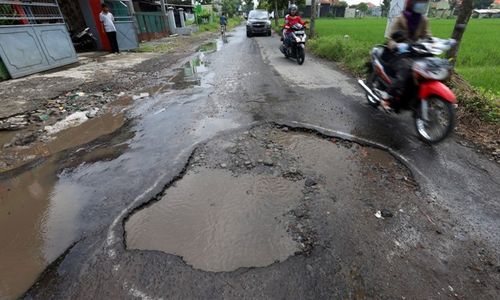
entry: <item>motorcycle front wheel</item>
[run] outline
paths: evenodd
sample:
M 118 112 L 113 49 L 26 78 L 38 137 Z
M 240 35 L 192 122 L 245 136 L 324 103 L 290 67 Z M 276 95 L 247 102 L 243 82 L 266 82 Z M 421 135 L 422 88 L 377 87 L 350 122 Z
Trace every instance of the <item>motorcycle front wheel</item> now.
M 296 51 L 296 59 L 298 64 L 301 65 L 304 63 L 305 59 L 305 52 L 303 47 L 298 46 Z
M 434 95 L 426 100 L 428 108 L 428 117 L 425 121 L 420 110 L 415 117 L 415 126 L 419 137 L 426 142 L 433 144 L 439 143 L 443 140 L 454 130 L 455 124 L 455 110 L 452 104 L 445 100 Z

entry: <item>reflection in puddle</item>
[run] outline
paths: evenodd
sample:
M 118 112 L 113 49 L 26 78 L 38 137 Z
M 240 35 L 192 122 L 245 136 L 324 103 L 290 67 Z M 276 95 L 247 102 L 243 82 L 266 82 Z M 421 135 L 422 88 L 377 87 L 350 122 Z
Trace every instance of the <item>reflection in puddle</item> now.
M 202 46 L 197 50 L 201 52 L 205 52 L 209 53 L 214 52 L 219 50 L 217 46 L 217 44 L 214 40 L 214 42 L 207 43 L 202 45 Z
M 89 199 L 87 195 L 93 190 L 72 182 L 63 175 L 56 175 L 59 167 L 54 157 L 41 165 L 18 176 L 0 181 L 0 236 L 0 299 L 9 299 L 18 297 L 30 287 L 41 272 L 76 240 L 85 224 L 79 217 L 83 207 L 88 204 Z
M 185 64 L 183 68 L 179 70 L 179 72 L 175 76 L 170 79 L 173 84 L 173 89 L 184 89 L 192 87 L 196 85 L 201 85 L 201 74 L 208 71 L 205 60 L 204 61 L 205 57 L 203 53 L 200 53 L 197 57 L 190 61 Z
M 16 298 L 29 287 L 49 262 L 47 258 L 55 256 L 54 249 L 48 248 L 45 240 L 46 230 L 53 218 L 50 214 L 50 199 L 57 179 L 56 174 L 56 167 L 53 161 L 49 161 L 38 168 L 31 170 L 9 180 L 4 180 L 0 182 L 0 232 L 0 276 L 1 280 L 0 291 L 0 298 Z
M 282 178 L 262 175 L 242 175 L 235 177 L 228 171 L 201 169 L 189 173 L 173 187 L 167 191 L 166 195 L 159 201 L 133 215 L 126 223 L 127 239 L 127 248 L 158 250 L 181 256 L 189 264 L 195 268 L 210 271 L 231 271 L 243 267 L 258 267 L 270 265 L 276 261 L 283 261 L 298 250 L 297 243 L 288 235 L 285 224 L 280 219 L 291 208 L 297 205 L 302 195 L 301 191 L 302 185 Z
M 85 225 L 80 216 L 83 208 L 91 200 L 88 196 L 95 189 L 80 185 L 71 178 L 71 174 L 59 171 L 65 167 L 72 168 L 82 163 L 115 158 L 126 150 L 126 145 L 112 147 L 112 143 L 120 142 L 121 135 L 129 136 L 123 133 L 112 138 L 106 138 L 105 144 L 86 149 L 82 148 L 81 157 L 66 156 L 62 150 L 89 142 L 105 134 L 115 131 L 124 124 L 124 116 L 107 114 L 99 118 L 92 119 L 78 127 L 68 129 L 59 133 L 59 138 L 45 145 L 43 149 L 50 159 L 41 164 L 21 173 L 3 173 L 0 177 L 0 241 L 0 299 L 17 298 L 30 287 L 42 271 L 74 242 L 78 239 Z M 41 151 L 39 147 L 31 151 Z
M 37 141 L 28 147 L 12 147 L 4 149 L 1 157 L 13 157 L 17 159 L 2 171 L 14 169 L 28 162 L 34 158 L 41 157 L 47 157 L 59 152 L 76 146 L 85 144 L 90 142 L 101 136 L 109 134 L 115 131 L 124 125 L 125 121 L 125 117 L 122 112 L 117 114 L 107 113 L 99 117 L 88 120 L 76 127 L 72 127 L 64 130 L 56 134 L 55 137 L 47 141 Z M 123 101 L 116 104 L 123 105 Z

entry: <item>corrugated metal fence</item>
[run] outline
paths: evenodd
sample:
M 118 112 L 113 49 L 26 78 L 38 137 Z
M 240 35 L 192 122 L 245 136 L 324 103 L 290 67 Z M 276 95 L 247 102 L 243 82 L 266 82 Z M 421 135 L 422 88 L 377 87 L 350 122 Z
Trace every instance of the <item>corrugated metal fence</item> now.
M 155 39 L 167 36 L 169 34 L 169 30 L 167 25 L 166 18 L 161 12 L 136 12 L 136 17 L 139 29 L 139 39 L 142 41 Z
M 10 1 L 0 0 L 0 56 L 12 79 L 76 62 L 77 56 L 58 4 L 57 0 Z

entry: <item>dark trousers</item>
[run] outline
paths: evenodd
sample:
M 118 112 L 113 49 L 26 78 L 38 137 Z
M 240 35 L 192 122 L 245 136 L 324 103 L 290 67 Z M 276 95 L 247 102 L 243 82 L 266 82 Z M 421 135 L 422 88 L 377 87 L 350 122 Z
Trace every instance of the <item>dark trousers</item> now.
M 108 38 L 111 45 L 111 52 L 114 53 L 119 53 L 119 49 L 118 45 L 116 32 L 106 32 Z
M 389 89 L 389 93 L 397 98 L 402 96 L 403 93 L 408 84 L 411 79 L 411 73 L 412 63 L 413 63 L 411 59 L 403 57 L 396 57 L 391 63 L 392 68 L 395 72 L 395 77 L 390 88 Z
M 287 32 L 289 33 L 285 33 L 285 40 L 284 42 L 287 47 L 290 47 L 292 45 L 292 41 L 293 33 L 291 32 Z

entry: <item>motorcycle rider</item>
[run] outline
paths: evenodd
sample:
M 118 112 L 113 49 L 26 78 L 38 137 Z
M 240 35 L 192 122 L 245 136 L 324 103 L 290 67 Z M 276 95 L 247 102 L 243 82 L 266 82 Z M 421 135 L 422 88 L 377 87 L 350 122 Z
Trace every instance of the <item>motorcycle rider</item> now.
M 285 17 L 284 32 L 284 44 L 288 47 L 290 47 L 292 43 L 292 35 L 293 31 L 291 29 L 292 26 L 298 23 L 302 25 L 306 24 L 301 18 L 298 14 L 298 9 L 297 5 L 293 4 L 289 7 L 289 9 L 290 13 Z
M 396 55 L 391 64 L 396 73 L 393 81 L 388 91 L 388 95 L 384 95 L 382 104 L 385 109 L 389 109 L 393 106 L 398 105 L 405 88 L 411 77 L 412 59 L 399 55 L 408 51 L 409 45 L 408 43 L 415 42 L 420 39 L 427 38 L 431 36 L 428 19 L 423 15 L 427 12 L 428 0 L 407 0 L 405 10 L 394 20 L 389 33 L 389 37 L 388 46 Z

